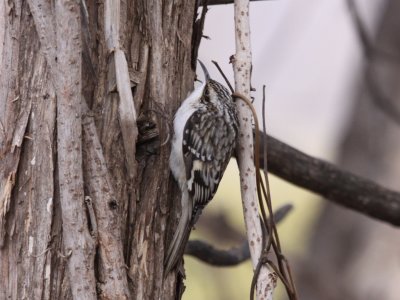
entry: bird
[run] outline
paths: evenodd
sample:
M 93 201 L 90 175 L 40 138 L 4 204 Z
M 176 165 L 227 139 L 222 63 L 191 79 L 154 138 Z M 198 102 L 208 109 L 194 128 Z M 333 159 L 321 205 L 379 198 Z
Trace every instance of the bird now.
M 174 117 L 174 132 L 169 163 L 171 171 L 181 190 L 181 212 L 177 228 L 170 243 L 164 259 L 164 272 L 165 276 L 174 269 L 182 256 L 191 231 L 201 214 L 203 209 L 213 198 L 234 150 L 236 146 L 239 124 L 235 102 L 228 90 L 220 83 L 212 79 L 203 63 L 199 60 L 200 65 L 204 73 L 205 80 L 182 102 Z

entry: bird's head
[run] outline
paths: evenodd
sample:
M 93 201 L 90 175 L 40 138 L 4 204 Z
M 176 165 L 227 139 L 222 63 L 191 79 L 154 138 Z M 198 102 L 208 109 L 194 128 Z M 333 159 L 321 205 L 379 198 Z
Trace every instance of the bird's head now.
M 215 103 L 221 101 L 232 101 L 232 99 L 231 95 L 227 89 L 223 85 L 216 81 L 210 78 L 209 72 L 208 71 L 203 63 L 199 60 L 198 60 L 202 69 L 204 73 L 205 81 L 205 86 L 203 92 L 204 99 L 207 101 L 210 101 Z

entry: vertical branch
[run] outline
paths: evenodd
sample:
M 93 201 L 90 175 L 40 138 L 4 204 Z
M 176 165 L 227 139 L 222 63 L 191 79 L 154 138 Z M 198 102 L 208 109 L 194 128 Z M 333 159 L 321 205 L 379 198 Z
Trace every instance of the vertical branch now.
M 58 160 L 58 167 L 60 186 L 60 200 L 62 212 L 63 230 L 63 241 L 66 253 L 69 254 L 68 263 L 68 268 L 72 294 L 74 299 L 96 299 L 96 283 L 94 273 L 94 244 L 87 227 L 87 219 L 85 214 L 82 166 L 82 136 L 81 113 L 81 51 L 81 25 L 79 1 L 57 1 L 55 6 L 57 35 L 56 39 L 57 51 L 57 108 Z
M 256 172 L 254 162 L 254 154 L 252 126 L 251 122 L 252 118 L 251 111 L 244 102 L 238 100 L 237 105 L 240 125 L 238 143 L 237 156 L 240 174 L 241 190 L 243 208 L 246 228 L 253 268 L 257 267 L 262 251 L 262 230 L 257 206 L 256 181 Z M 249 98 L 250 96 L 251 58 L 250 29 L 249 18 L 249 0 L 235 0 L 235 31 L 236 49 L 235 58 L 233 62 L 236 92 L 244 95 Z M 262 265 L 257 282 L 257 299 L 272 299 L 273 291 L 275 287 L 275 283 L 272 279 L 271 273 L 265 265 Z

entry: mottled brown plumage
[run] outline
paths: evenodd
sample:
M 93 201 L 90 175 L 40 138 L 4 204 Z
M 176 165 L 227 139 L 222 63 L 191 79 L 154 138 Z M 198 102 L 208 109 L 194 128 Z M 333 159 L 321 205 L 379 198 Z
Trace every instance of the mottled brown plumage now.
M 235 147 L 238 128 L 238 122 L 235 104 L 229 92 L 223 85 L 209 78 L 208 73 L 204 66 L 200 62 L 205 74 L 205 82 L 186 99 L 176 113 L 174 123 L 174 135 L 170 160 L 171 170 L 182 191 L 182 211 L 178 227 L 166 255 L 165 266 L 165 275 L 174 268 L 182 254 L 192 228 L 204 208 L 213 197 L 216 192 L 221 179 Z

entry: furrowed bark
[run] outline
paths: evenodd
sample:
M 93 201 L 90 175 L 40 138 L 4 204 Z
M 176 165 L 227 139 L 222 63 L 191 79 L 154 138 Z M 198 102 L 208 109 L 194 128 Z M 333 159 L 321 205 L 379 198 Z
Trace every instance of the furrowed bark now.
M 8 74 L 8 76 L 0 76 L 0 137 L 0 157 L 2 161 L 0 169 L 0 247 L 4 245 L 4 241 L 6 233 L 6 218 L 10 207 L 13 188 L 15 184 L 15 179 L 19 164 L 21 147 L 23 141 L 28 119 L 30 112 L 30 101 L 18 101 L 20 97 L 19 93 L 18 70 L 20 44 L 13 37 L 19 36 L 21 16 L 18 16 L 13 16 L 13 22 L 6 23 L 5 18 L 3 24 L 5 26 L 0 29 L 2 46 L 0 55 L 3 74 Z M 21 2 L 17 0 L 14 4 L 13 11 L 21 12 Z M 2 9 L 0 12 L 5 15 L 7 10 L 11 9 L 5 2 L 0 4 Z M 10 46 L 3 48 L 3 43 Z M 4 19 L 0 16 L 0 20 Z
M 43 299 L 62 298 L 68 294 L 69 285 L 56 286 L 56 278 L 64 268 L 65 264 L 59 257 L 56 250 L 61 244 L 60 222 L 54 220 L 58 215 L 53 208 L 58 205 L 54 183 L 55 157 L 53 152 L 56 110 L 55 105 L 55 93 L 50 80 L 49 70 L 45 60 L 39 50 L 38 37 L 26 3 L 12 1 L 6 12 L 0 3 L 0 24 L 3 16 L 7 16 L 5 24 L 5 46 L 0 53 L 2 60 L 0 66 L 0 92 L 9 96 L 0 98 L 0 105 L 4 110 L 0 109 L 0 122 L 7 135 L 0 139 L 0 174 L 8 175 L 16 187 L 9 186 L 9 200 L 7 214 L 3 215 L 5 219 L 5 227 L 0 230 L 4 243 L 0 251 L 0 299 Z M 8 195 L 1 191 L 0 195 Z
M 55 80 L 56 76 L 56 48 L 55 44 L 56 40 L 56 26 L 55 22 L 54 13 L 49 2 L 45 0 L 28 0 L 29 7 L 34 19 L 36 31 L 38 32 L 38 34 L 41 46 L 41 50 L 45 57 L 52 73 L 52 78 L 54 83 L 59 82 Z
M 84 202 L 82 159 L 82 135 L 81 112 L 81 71 L 82 62 L 81 55 L 82 51 L 81 42 L 81 23 L 79 1 L 57 1 L 55 8 L 57 35 L 56 41 L 57 47 L 57 124 L 58 172 L 60 184 L 60 200 L 62 212 L 64 253 L 68 258 L 68 268 L 72 294 L 74 299 L 96 299 L 96 282 L 94 274 L 94 256 L 95 252 L 93 240 L 88 230 Z
M 115 87 L 116 77 L 108 70 L 107 77 L 111 74 L 114 78 L 99 78 L 93 109 L 100 133 L 105 158 L 110 171 L 115 192 L 120 201 L 125 259 L 129 270 L 129 283 L 132 291 L 133 299 L 176 299 L 176 286 L 181 284 L 173 275 L 164 283 L 163 272 L 164 246 L 168 243 L 167 236 L 173 233 L 176 217 L 179 211 L 179 196 L 178 189 L 172 179 L 166 180 L 170 175 L 168 163 L 169 145 L 159 146 L 171 136 L 170 125 L 179 103 L 193 87 L 194 72 L 191 68 L 191 43 L 194 8 L 194 1 L 172 1 L 163 5 L 158 1 L 139 1 L 121 2 L 120 17 L 120 48 L 126 55 L 141 135 L 146 135 L 148 124 L 159 134 L 152 140 L 137 144 L 136 159 L 138 163 L 137 170 L 137 178 L 134 182 L 128 179 L 123 140 L 118 120 L 119 108 L 119 96 Z M 100 69 L 116 69 L 109 62 L 113 57 L 102 52 L 99 61 Z M 166 224 L 169 215 L 170 223 Z M 101 37 L 107 36 L 102 32 Z
M 95 220 L 90 220 L 92 224 L 92 235 L 98 237 L 99 259 L 99 295 L 100 299 L 132 299 L 128 288 L 127 275 L 123 254 L 121 233 L 120 228 L 121 224 L 119 216 L 120 208 L 114 190 L 112 186 L 95 125 L 93 116 L 89 110 L 84 99 L 82 99 L 83 121 L 84 164 L 85 180 L 88 190 L 88 197 L 86 201 L 92 202 L 95 215 Z
M 159 147 L 170 135 L 169 125 L 180 102 L 192 88 L 194 75 L 191 64 L 194 1 L 176 1 L 161 5 L 156 1 L 138 1 L 120 2 L 119 51 L 109 50 L 105 41 L 104 24 L 104 5 L 91 1 L 85 1 L 86 7 L 75 6 L 60 19 L 54 15 L 61 10 L 43 0 L 25 2 L 15 1 L 0 1 L 0 96 L 0 162 L 3 200 L 3 245 L 0 252 L 0 299 L 90 299 L 95 297 L 117 299 L 126 295 L 126 280 L 132 296 L 138 299 L 174 299 L 181 282 L 172 276 L 163 284 L 163 270 L 164 244 L 172 233 L 176 218 L 174 212 L 167 227 L 168 213 L 179 211 L 178 190 L 169 176 L 168 158 L 169 144 Z M 129 106 L 133 99 L 138 120 L 141 112 L 141 124 L 152 124 L 156 133 L 154 140 L 142 142 L 132 153 L 125 144 L 120 113 L 120 94 L 134 93 L 132 98 L 126 97 Z M 96 166 L 84 163 L 84 182 L 82 182 L 82 170 L 78 140 L 82 138 L 76 118 L 81 119 L 80 103 L 82 92 L 91 108 L 102 148 L 89 149 L 85 136 L 84 151 L 90 157 L 97 157 Z M 68 232 L 78 238 L 83 236 L 87 243 L 83 252 L 75 248 L 68 252 Z M 139 161 L 137 180 L 132 180 L 132 174 L 127 155 Z M 69 14 L 84 16 L 78 37 L 69 31 L 75 32 L 80 22 L 71 18 L 72 24 L 65 21 Z M 62 42 L 72 42 L 76 56 L 69 57 L 61 50 Z M 95 190 L 109 180 L 110 192 L 101 191 L 102 195 L 100 202 Z M 105 170 L 100 154 L 104 155 L 109 175 L 99 179 L 97 175 Z M 56 93 L 59 101 L 68 100 L 67 107 L 56 109 Z M 71 230 L 70 218 L 75 218 L 83 227 Z M 121 257 L 130 275 L 120 275 L 125 271 L 118 268 Z M 75 144 L 69 150 L 66 140 L 71 138 L 76 135 Z M 65 203 L 65 191 L 78 198 Z M 62 217 L 66 203 L 71 209 L 71 215 Z M 87 190 L 88 204 L 84 205 L 83 187 Z M 70 269 L 70 263 L 82 269 L 76 268 L 77 276 Z M 77 253 L 82 258 L 80 266 L 76 264 Z M 93 143 L 95 139 L 92 127 L 89 136 Z M 74 183 L 65 180 L 65 175 L 72 176 Z M 97 241 L 97 256 L 94 255 L 95 245 L 93 239 Z M 67 154 L 77 159 L 68 161 Z M 89 282 L 93 288 L 84 289 Z M 102 219 L 102 214 L 107 215 L 107 221 Z M 114 241 L 107 239 L 112 233 Z M 133 117 L 130 124 L 137 124 Z M 78 240 L 73 246 L 80 247 Z M 57 146 L 57 131 L 60 144 Z M 90 280 L 81 280 L 88 275 Z M 106 203 L 108 211 L 102 208 Z M 114 201 L 106 201 L 114 196 Z M 68 24 L 69 28 L 59 27 Z

